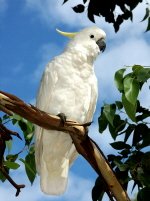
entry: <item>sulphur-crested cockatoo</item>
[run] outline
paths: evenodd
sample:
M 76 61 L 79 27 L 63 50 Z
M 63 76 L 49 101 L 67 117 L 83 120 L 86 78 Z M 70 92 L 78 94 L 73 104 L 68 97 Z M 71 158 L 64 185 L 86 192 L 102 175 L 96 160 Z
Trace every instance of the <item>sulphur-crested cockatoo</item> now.
M 95 110 L 98 92 L 97 91 L 97 80 L 94 72 L 93 63 L 101 51 L 104 51 L 105 47 L 105 39 L 106 35 L 104 31 L 95 26 L 93 27 L 86 28 L 76 33 L 69 33 L 56 30 L 61 34 L 70 37 L 71 39 L 65 50 L 61 55 L 57 56 L 49 63 L 47 65 L 42 77 L 41 83 L 37 97 L 36 106 L 40 109 L 50 114 L 55 115 L 63 113 L 70 119 L 74 120 L 80 123 L 85 123 L 91 121 Z M 56 195 L 61 194 L 65 191 L 67 183 L 69 166 L 75 159 L 77 155 L 77 152 L 70 136 L 63 132 L 51 130 L 48 130 L 35 126 L 35 155 L 37 172 L 39 172 L 41 188 L 44 193 Z

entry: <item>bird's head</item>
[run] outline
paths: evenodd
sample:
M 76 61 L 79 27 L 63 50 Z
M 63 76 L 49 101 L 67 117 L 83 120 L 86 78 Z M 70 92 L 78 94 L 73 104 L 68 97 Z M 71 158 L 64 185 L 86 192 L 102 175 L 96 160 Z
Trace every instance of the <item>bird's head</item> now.
M 106 44 L 105 40 L 106 36 L 105 32 L 101 29 L 95 26 L 93 26 L 84 29 L 78 32 L 74 33 L 63 32 L 57 29 L 57 30 L 60 34 L 68 37 L 71 38 L 71 39 L 67 47 L 68 50 L 69 48 L 69 51 L 76 51 L 83 52 L 87 57 L 91 57 L 92 60 L 95 59 L 100 52 L 104 52 L 105 48 L 106 48 Z

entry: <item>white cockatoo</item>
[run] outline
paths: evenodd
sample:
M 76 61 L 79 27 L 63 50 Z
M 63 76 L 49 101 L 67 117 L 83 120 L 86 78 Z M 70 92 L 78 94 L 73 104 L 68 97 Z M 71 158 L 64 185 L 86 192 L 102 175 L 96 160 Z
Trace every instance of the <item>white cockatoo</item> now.
M 98 55 L 103 52 L 106 46 L 105 41 L 106 34 L 103 30 L 95 26 L 84 29 L 76 33 L 68 33 L 57 30 L 60 34 L 72 38 L 62 54 L 55 57 L 52 61 L 48 63 L 44 72 L 42 78 L 36 102 L 36 106 L 40 109 L 50 114 L 55 115 L 61 113 L 65 113 L 66 117 L 80 123 L 91 122 L 95 110 L 98 92 L 97 87 L 97 80 L 94 71 L 93 63 Z M 35 126 L 35 155 L 37 172 L 40 174 L 40 182 L 42 191 L 47 194 L 57 195 L 61 194 L 65 191 L 67 184 L 69 167 L 77 156 L 77 152 L 70 136 L 64 132 L 51 130 L 47 130 L 37 126 Z

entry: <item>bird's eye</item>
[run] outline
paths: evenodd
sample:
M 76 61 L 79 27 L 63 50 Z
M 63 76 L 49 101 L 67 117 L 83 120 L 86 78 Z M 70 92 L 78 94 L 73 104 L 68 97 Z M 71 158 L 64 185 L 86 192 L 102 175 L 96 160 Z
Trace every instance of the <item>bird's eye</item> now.
M 94 35 L 90 35 L 90 38 L 94 38 Z

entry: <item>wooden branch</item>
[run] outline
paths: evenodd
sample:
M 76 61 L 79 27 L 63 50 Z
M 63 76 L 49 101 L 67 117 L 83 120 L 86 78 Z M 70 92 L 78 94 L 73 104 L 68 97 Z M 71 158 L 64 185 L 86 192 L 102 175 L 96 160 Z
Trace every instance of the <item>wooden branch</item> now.
M 21 136 L 16 132 L 12 131 L 7 128 L 1 123 L 0 124 L 0 128 L 1 136 L 3 133 L 3 138 L 6 142 L 7 141 L 12 139 L 11 135 L 18 137 L 21 141 L 22 140 Z
M 16 192 L 16 196 L 18 196 L 21 190 L 21 188 L 23 188 L 26 186 L 22 184 L 17 184 L 9 175 L 5 169 L 3 162 L 4 154 L 6 146 L 6 141 L 10 140 L 11 139 L 12 139 L 11 135 L 15 135 L 17 137 L 21 139 L 18 133 L 12 131 L 8 129 L 1 123 L 0 124 L 0 170 L 1 172 L 8 181 L 15 187 L 17 191 Z
M 24 188 L 26 186 L 23 184 L 18 184 L 15 182 L 14 181 L 5 170 L 3 166 L 0 166 L 0 170 L 5 177 L 14 187 L 15 189 L 16 187 L 16 198 L 18 196 L 21 191 L 21 188 Z
M 5 92 L 0 91 L 0 109 L 5 112 L 9 114 L 11 113 L 11 114 L 15 113 L 21 116 L 35 124 L 39 126 L 49 130 L 50 129 L 63 131 L 69 134 L 71 134 L 70 135 L 77 150 L 79 154 L 81 154 L 89 163 L 97 173 L 98 175 L 102 176 L 104 180 L 107 185 L 107 187 L 111 193 L 111 194 L 113 198 L 114 196 L 117 201 L 130 201 L 130 200 L 127 194 L 116 177 L 108 162 L 105 158 L 100 149 L 97 145 L 86 133 L 86 126 L 88 125 L 82 125 L 76 122 L 69 120 L 66 121 L 64 125 L 61 125 L 61 121 L 59 117 L 48 114 L 31 105 L 27 105 L 21 100 L 15 96 L 7 93 Z

